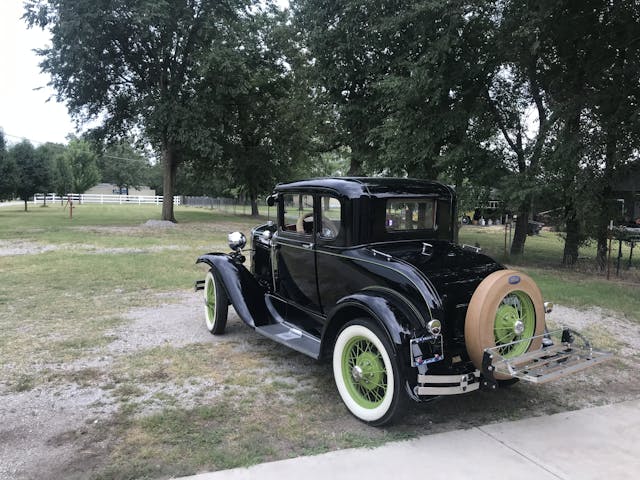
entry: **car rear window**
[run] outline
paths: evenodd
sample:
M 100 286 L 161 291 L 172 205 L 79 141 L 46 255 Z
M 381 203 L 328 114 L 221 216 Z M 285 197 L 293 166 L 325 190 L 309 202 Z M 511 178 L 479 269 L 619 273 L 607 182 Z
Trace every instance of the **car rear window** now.
M 436 203 L 435 199 L 427 198 L 425 199 L 388 199 L 386 203 L 386 212 L 385 227 L 388 232 L 424 230 L 435 230 L 436 207 Z

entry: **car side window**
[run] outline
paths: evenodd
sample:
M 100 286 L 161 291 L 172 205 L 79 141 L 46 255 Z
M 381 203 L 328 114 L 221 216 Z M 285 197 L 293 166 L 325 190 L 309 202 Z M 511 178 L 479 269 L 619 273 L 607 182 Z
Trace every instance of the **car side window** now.
M 328 196 L 320 196 L 321 224 L 319 232 L 320 237 L 326 239 L 334 239 L 340 234 L 341 218 L 342 209 L 340 200 L 334 197 Z
M 314 218 L 313 199 L 313 195 L 295 194 L 284 194 L 282 199 L 283 205 L 283 211 L 280 223 L 282 231 L 293 232 L 308 235 L 313 234 L 313 224 Z

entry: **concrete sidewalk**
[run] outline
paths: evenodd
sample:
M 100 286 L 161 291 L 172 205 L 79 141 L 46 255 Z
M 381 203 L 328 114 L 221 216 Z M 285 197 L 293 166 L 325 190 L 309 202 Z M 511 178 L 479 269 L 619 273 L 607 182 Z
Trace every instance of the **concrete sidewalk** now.
M 547 416 L 425 436 L 411 441 L 391 443 L 375 449 L 348 449 L 310 457 L 303 457 L 229 470 L 184 477 L 193 480 L 287 480 L 292 479 L 319 480 L 390 479 L 433 478 L 451 480 L 473 479 L 562 480 L 615 480 L 640 478 L 640 399 L 628 402 Z

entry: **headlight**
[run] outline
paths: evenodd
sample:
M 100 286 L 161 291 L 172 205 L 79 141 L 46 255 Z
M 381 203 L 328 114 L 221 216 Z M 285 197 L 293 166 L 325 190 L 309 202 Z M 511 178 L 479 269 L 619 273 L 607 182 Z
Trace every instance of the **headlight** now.
M 231 250 L 235 251 L 239 251 L 243 249 L 246 245 L 246 238 L 244 234 L 240 232 L 233 232 L 228 235 L 228 243 Z

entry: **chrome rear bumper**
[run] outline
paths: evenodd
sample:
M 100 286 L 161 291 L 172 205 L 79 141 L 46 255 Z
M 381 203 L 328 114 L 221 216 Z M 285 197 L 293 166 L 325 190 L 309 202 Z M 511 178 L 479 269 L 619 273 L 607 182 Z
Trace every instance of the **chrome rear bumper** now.
M 414 389 L 414 393 L 418 395 L 434 396 L 443 395 L 454 395 L 472 392 L 479 389 L 480 385 L 480 371 L 476 370 L 468 374 L 448 375 L 418 375 L 418 384 Z

